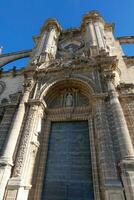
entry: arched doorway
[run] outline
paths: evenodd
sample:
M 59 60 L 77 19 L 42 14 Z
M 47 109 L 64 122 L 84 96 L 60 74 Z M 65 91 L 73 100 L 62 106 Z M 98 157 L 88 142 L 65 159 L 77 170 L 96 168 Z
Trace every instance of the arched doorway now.
M 89 86 L 78 80 L 68 79 L 50 85 L 52 86 L 47 90 L 42 97 L 46 104 L 47 108 L 42 131 L 41 140 L 41 144 L 37 177 L 38 186 L 36 183 L 36 199 L 47 200 L 60 200 L 58 199 L 67 200 L 83 200 L 90 200 L 96 199 L 94 196 L 94 191 L 98 189 L 97 178 L 97 170 L 95 166 L 96 163 L 93 134 L 92 119 L 92 92 Z

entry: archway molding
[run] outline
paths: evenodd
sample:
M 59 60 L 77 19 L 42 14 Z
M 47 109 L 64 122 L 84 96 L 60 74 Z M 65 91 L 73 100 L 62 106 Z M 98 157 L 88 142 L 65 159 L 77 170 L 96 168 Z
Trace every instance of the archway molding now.
M 69 88 L 73 87 L 78 89 L 82 91 L 84 95 L 88 97 L 88 99 L 91 99 L 94 93 L 94 89 L 91 85 L 89 81 L 88 82 L 77 78 L 60 78 L 62 79 L 54 80 L 55 79 L 48 81 L 50 82 L 47 82 L 42 86 L 40 91 L 39 98 L 41 101 L 44 97 L 46 100 L 50 98 L 52 94 L 56 94 L 57 91 L 65 88 Z

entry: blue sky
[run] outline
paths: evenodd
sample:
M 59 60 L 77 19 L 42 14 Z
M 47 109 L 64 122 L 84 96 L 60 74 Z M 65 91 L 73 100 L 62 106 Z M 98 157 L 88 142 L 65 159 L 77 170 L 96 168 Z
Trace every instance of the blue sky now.
M 38 34 L 41 27 L 47 18 L 51 17 L 57 19 L 61 25 L 63 29 L 80 26 L 81 20 L 83 15 L 88 12 L 92 10 L 98 10 L 103 16 L 106 21 L 111 23 L 114 22 L 115 24 L 115 35 L 117 36 L 130 35 L 134 35 L 134 0 L 0 0 L 0 43 L 4 48 L 3 53 L 13 52 L 26 49 L 30 49 L 34 46 L 32 36 Z M 134 46 L 130 45 L 126 49 L 126 53 L 130 55 L 134 55 Z M 19 66 L 20 61 L 17 61 Z

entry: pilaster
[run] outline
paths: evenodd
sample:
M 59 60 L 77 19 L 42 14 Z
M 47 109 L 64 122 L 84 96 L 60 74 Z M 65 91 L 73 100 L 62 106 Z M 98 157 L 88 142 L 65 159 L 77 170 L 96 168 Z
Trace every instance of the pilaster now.
M 100 49 L 105 49 L 105 47 L 103 39 L 100 28 L 99 23 L 97 20 L 95 23 L 94 21 L 94 26 L 97 38 L 99 49 L 102 50 Z
M 97 46 L 97 39 L 95 33 L 94 26 L 92 20 L 88 20 L 86 27 L 87 26 L 86 30 L 87 29 L 86 33 L 87 31 L 87 37 L 89 41 L 89 45 L 93 46 Z

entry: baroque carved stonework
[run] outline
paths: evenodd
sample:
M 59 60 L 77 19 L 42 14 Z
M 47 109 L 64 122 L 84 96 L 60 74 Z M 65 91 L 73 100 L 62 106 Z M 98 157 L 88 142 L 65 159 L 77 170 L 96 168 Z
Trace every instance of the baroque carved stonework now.
M 24 162 L 26 153 L 27 152 L 27 148 L 32 132 L 34 132 L 35 124 L 35 120 L 38 106 L 37 105 L 33 105 L 30 109 L 27 117 L 26 120 L 23 130 L 23 135 L 21 139 L 20 146 L 17 156 L 16 163 L 15 161 L 14 173 L 13 171 L 14 176 L 20 176 L 21 174 Z

